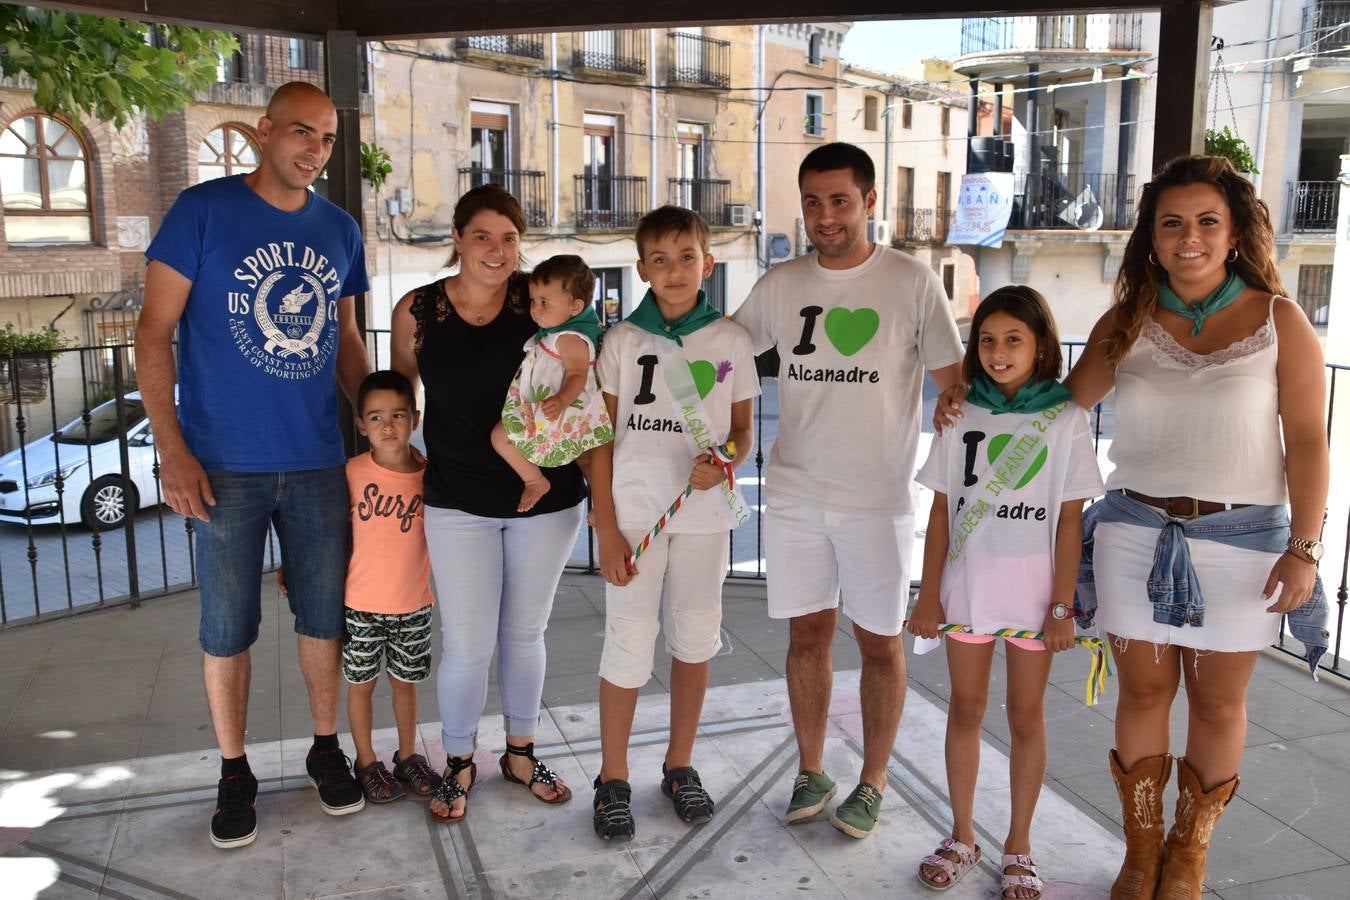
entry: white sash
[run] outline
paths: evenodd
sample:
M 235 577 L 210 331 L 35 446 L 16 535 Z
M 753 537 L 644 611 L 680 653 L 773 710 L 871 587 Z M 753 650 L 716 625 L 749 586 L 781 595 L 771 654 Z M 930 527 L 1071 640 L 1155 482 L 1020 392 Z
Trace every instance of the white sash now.
M 708 452 L 713 443 L 710 419 L 700 397 L 687 360 L 679 346 L 672 340 L 647 332 L 648 347 L 658 358 L 660 367 L 684 436 L 695 456 Z M 718 487 L 735 523 L 735 528 L 749 520 L 749 512 L 741 493 L 732 480 L 724 478 Z

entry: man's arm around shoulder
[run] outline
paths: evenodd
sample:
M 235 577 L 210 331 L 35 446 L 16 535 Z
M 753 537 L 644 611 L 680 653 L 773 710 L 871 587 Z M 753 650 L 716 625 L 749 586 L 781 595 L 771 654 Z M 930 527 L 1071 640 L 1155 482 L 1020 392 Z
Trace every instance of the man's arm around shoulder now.
M 151 260 L 147 269 L 142 310 L 138 321 L 135 344 L 139 387 L 153 431 L 160 464 L 161 489 L 165 501 L 175 512 L 209 522 L 207 507 L 216 505 L 205 471 L 187 446 L 181 430 L 174 398 L 176 378 L 172 340 L 186 306 L 193 283 L 169 265 Z

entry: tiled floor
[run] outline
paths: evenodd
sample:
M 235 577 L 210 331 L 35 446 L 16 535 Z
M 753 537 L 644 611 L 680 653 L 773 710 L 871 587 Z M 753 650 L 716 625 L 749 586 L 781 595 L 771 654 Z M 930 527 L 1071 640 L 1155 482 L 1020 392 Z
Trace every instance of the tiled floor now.
M 10 896 L 251 897 L 780 897 L 801 895 L 893 898 L 931 895 L 914 880 L 915 867 L 948 827 L 942 752 L 947 677 L 941 652 L 911 659 L 910 690 L 878 833 L 854 843 L 820 820 L 789 828 L 779 824 L 796 762 L 783 679 L 787 627 L 764 617 L 762 587 L 737 583 L 725 590 L 724 651 L 716 662 L 695 761 L 719 806 L 710 824 L 692 829 L 677 821 L 659 790 L 669 659 L 659 656 L 657 674 L 640 699 L 631 763 L 638 836 L 631 844 L 607 847 L 591 834 L 588 786 L 599 766 L 595 670 L 603 637 L 603 589 L 597 579 L 567 575 L 557 598 L 548 637 L 550 657 L 538 750 L 577 791 L 570 805 L 546 807 L 500 777 L 501 724 L 492 695 L 480 736 L 480 778 L 464 825 L 432 824 L 422 804 L 407 800 L 340 818 L 324 817 L 302 772 L 310 725 L 285 608 L 270 591 L 262 638 L 255 649 L 248 753 L 262 785 L 259 840 L 250 848 L 223 854 L 206 840 L 219 763 L 204 710 L 194 594 L 0 633 L 0 895 Z M 1262 658 L 1248 703 L 1251 725 L 1241 791 L 1216 831 L 1208 886 L 1222 898 L 1344 897 L 1350 873 L 1350 692 L 1330 678 L 1317 685 L 1283 659 Z M 1104 765 L 1112 739 L 1113 701 L 1085 709 L 1081 699 L 1084 658 L 1070 653 L 1057 660 L 1047 704 L 1051 761 L 1034 831 L 1050 898 L 1103 898 L 1120 856 L 1115 792 Z M 856 780 L 861 746 L 855 647 L 843 623 L 836 641 L 834 698 L 826 762 L 844 795 Z M 996 861 L 1007 820 L 1007 727 L 1002 715 L 1003 676 L 996 665 L 977 798 L 979 842 Z M 997 897 L 996 867 L 988 860 L 948 895 L 960 898 Z M 433 688 L 422 690 L 422 744 L 433 758 L 441 752 Z M 377 692 L 378 746 L 393 749 L 387 691 Z M 1174 718 L 1177 747 L 1185 738 L 1184 708 Z

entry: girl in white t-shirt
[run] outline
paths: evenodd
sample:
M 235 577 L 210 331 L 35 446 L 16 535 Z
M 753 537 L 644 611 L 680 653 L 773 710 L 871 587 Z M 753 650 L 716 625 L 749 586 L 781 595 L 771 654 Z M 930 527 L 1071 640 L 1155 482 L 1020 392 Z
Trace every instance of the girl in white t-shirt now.
M 530 315 L 541 329 L 525 343 L 525 357 L 508 391 L 500 419 L 491 433 L 492 446 L 525 482 L 517 512 L 528 512 L 551 487 L 539 467 L 558 467 L 576 459 L 589 478 L 586 452 L 613 440 L 613 428 L 598 385 L 595 369 L 601 327 L 590 301 L 596 277 L 579 255 L 558 255 L 545 260 L 531 272 L 529 280 Z
M 1031 855 L 1030 827 L 1045 769 L 1046 747 L 1043 702 L 1053 653 L 1074 647 L 1073 596 L 1079 560 L 1083 501 L 1104 493 L 1085 411 L 1071 403 L 1069 393 L 1056 379 L 1062 362 L 1056 325 L 1044 297 L 1026 286 L 1008 286 L 989 294 L 974 314 L 963 374 L 971 386 L 964 418 L 935 438 L 917 480 L 936 492 L 926 534 L 922 582 L 908 628 L 916 637 L 937 638 L 940 623 L 969 625 L 970 634 L 947 633 L 947 657 L 952 686 L 946 737 L 947 776 L 954 819 L 952 835 L 920 864 L 918 879 L 930 888 L 947 889 L 981 859 L 975 840 L 973 808 L 980 753 L 980 732 L 987 702 L 996 630 L 1005 629 L 1044 632 L 1044 640 L 1007 638 L 1007 709 L 1012 747 L 1010 760 L 1011 820 L 1002 858 L 1002 897 L 1029 900 L 1041 897 L 1042 883 Z

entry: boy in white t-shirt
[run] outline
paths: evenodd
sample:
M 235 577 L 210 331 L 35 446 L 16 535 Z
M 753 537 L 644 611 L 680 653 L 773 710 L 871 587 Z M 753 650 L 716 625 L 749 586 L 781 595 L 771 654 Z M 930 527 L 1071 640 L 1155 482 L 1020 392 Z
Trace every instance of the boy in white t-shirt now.
M 606 634 L 600 669 L 601 770 L 595 782 L 594 830 L 604 840 L 628 840 L 635 832 L 626 757 L 638 692 L 651 676 L 656 636 L 662 626 L 672 659 L 670 737 L 662 772 L 661 788 L 685 823 L 703 823 L 712 817 L 714 805 L 692 764 L 692 751 L 707 684 L 710 660 L 720 648 L 721 588 L 728 564 L 729 531 L 748 516 L 727 475 L 752 454 L 753 400 L 760 392 L 750 340 L 745 330 L 711 308 L 699 286 L 713 268 L 707 225 L 691 210 L 666 205 L 644 216 L 636 230 L 639 275 L 652 286 L 634 313 L 606 333 L 599 361 L 599 381 L 614 429 L 614 443 L 593 450 L 592 495 L 606 594 Z M 676 498 L 693 489 L 634 563 L 629 556 Z M 734 444 L 734 458 L 720 465 L 711 451 Z

